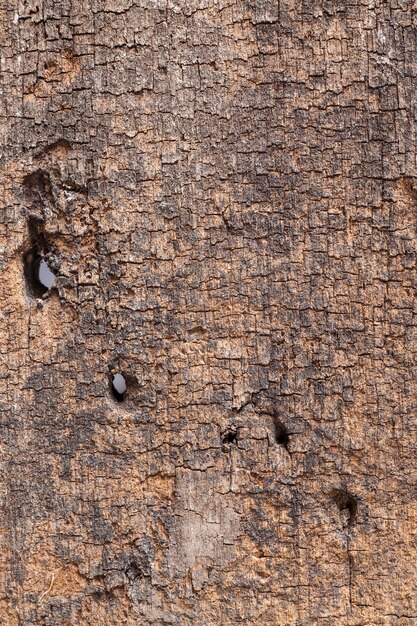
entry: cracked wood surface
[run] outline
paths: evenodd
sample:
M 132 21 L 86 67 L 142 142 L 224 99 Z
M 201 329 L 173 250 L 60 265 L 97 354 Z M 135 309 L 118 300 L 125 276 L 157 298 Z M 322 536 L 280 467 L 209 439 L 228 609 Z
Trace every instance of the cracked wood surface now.
M 417 625 L 416 527 L 416 258 L 417 194 L 416 147 L 417 6 L 409 0 L 279 0 L 0 0 L 1 303 L 0 623 L 7 626 L 234 625 L 285 626 L 413 626 Z M 36 282 L 35 265 L 43 258 L 57 278 L 49 293 Z M 122 403 L 111 395 L 111 378 L 122 372 L 128 387 Z

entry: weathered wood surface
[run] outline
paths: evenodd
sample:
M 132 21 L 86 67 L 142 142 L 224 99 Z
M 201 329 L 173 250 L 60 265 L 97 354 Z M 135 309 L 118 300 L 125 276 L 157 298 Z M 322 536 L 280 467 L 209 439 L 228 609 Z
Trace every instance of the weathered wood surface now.
M 416 236 L 417 214 L 416 127 L 416 6 L 407 0 L 321 0 L 0 0 L 1 243 L 1 582 L 0 623 L 9 626 L 223 625 L 292 626 L 411 626 L 417 624 L 416 562 Z M 57 276 L 56 286 L 45 295 L 36 283 L 32 264 L 44 254 Z M 110 372 L 124 373 L 128 386 L 124 402 L 116 402 L 110 391 Z

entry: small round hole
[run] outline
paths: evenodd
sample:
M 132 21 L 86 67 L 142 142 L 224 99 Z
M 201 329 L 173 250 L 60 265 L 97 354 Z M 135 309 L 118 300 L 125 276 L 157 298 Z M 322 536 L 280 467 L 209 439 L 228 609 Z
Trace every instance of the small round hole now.
M 237 445 L 238 437 L 237 431 L 233 429 L 229 429 L 225 431 L 224 431 L 221 436 L 221 441 L 223 450 L 225 450 L 229 449 L 233 445 Z
M 288 451 L 289 438 L 289 434 L 287 429 L 285 425 L 276 418 L 274 418 L 274 434 L 276 443 L 282 446 Z
M 124 399 L 127 387 L 125 378 L 121 373 L 117 373 L 112 377 L 111 386 L 113 396 L 118 402 L 122 402 Z

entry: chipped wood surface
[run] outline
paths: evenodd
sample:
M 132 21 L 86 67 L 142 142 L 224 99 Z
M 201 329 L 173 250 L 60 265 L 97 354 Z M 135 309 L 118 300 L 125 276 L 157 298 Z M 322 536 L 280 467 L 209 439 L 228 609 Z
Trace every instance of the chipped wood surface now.
M 159 626 L 164 624 L 214 626 L 414 626 L 417 622 L 415 457 L 416 441 L 416 248 L 417 204 L 415 99 L 416 81 L 416 7 L 408 1 L 174 0 L 0 0 L 1 80 L 1 354 L 1 574 L 0 623 L 6 626 Z M 36 284 L 36 266 L 43 258 L 57 279 L 49 291 Z M 128 389 L 121 399 L 113 396 L 110 381 L 117 372 L 123 374 Z

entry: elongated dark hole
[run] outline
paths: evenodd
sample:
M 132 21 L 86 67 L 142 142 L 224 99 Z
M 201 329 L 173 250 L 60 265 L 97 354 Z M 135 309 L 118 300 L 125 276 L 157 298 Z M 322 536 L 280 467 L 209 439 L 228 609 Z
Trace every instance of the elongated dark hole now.
M 31 294 L 36 297 L 42 297 L 50 289 L 54 286 L 56 278 L 55 274 L 51 269 L 46 258 L 37 252 L 35 248 L 34 248 L 26 254 L 24 258 L 24 272 L 28 289 Z
M 344 525 L 351 526 L 355 519 L 357 513 L 358 503 L 358 498 L 352 494 L 342 489 L 337 489 L 332 492 L 332 497 L 334 501 L 337 505 L 341 514 Z
M 121 373 L 117 373 L 112 376 L 111 384 L 111 388 L 113 396 L 118 402 L 123 402 L 124 400 L 127 387 L 125 378 Z

